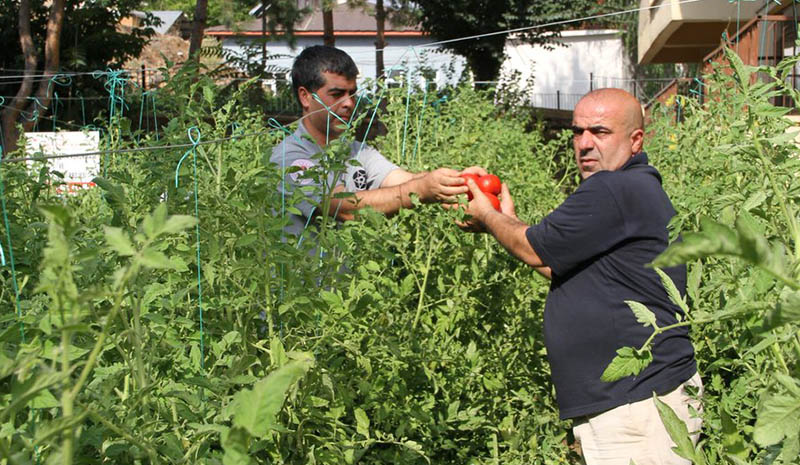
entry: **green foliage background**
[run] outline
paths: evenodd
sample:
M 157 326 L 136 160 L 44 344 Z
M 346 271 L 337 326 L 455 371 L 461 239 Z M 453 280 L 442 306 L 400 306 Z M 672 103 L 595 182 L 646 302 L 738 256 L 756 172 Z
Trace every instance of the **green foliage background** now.
M 10 235 L 15 265 L 0 268 L 0 463 L 355 463 L 516 464 L 574 462 L 568 422 L 559 422 L 540 330 L 548 282 L 512 258 L 488 236 L 462 233 L 453 223 L 459 212 L 423 204 L 389 218 L 370 212 L 342 226 L 319 224 L 317 241 L 282 240 L 283 211 L 290 211 L 301 195 L 283 199 L 278 191 L 280 169 L 267 163 L 272 147 L 284 137 L 242 104 L 246 91 L 220 101 L 213 83 L 180 74 L 160 98 L 187 102 L 159 134 L 128 134 L 126 119 L 113 121 L 106 133 L 110 148 L 150 147 L 149 152 L 113 152 L 105 158 L 99 188 L 68 196 L 55 192 L 59 177 L 41 165 L 2 164 L 8 226 L 1 229 L 7 259 Z M 682 122 L 676 125 L 674 109 L 656 109 L 647 148 L 678 210 L 675 232 L 684 233 L 683 249 L 672 249 L 663 260 L 690 260 L 689 318 L 706 388 L 703 440 L 696 450 L 680 440 L 682 454 L 710 463 L 796 463 L 800 401 L 798 377 L 797 219 L 796 145 L 785 134 L 784 109 L 771 105 L 767 98 L 794 93 L 777 85 L 751 85 L 750 70 L 739 65 L 732 77 L 722 72 L 709 81 L 710 97 L 705 105 L 681 99 Z M 520 217 L 533 224 L 557 205 L 575 187 L 568 133 L 546 141 L 532 119 L 498 108 L 489 95 L 461 88 L 433 92 L 377 89 L 365 107 L 387 102 L 381 118 L 388 131 L 374 142 L 386 156 L 412 170 L 480 165 L 499 175 L 514 193 Z M 157 149 L 185 142 L 191 126 L 209 143 L 186 149 Z M 334 144 L 319 158 L 323 167 L 343 169 L 341 155 Z M 779 79 L 792 66 L 764 70 Z M 321 259 L 308 253 L 316 245 L 328 251 Z

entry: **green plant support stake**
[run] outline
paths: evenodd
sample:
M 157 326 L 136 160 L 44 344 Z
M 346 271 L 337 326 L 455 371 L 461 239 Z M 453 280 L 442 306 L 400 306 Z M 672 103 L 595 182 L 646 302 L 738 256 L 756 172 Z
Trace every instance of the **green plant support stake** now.
M 18 284 L 16 274 L 10 230 L 6 204 L 5 191 L 2 169 L 2 165 L 0 162 L 0 206 L 2 206 L 2 210 L 8 248 L 10 264 L 12 276 L 12 281 L 15 297 L 15 303 L 17 315 L 20 327 L 20 332 L 22 343 L 26 342 L 24 326 L 22 319 L 21 307 Z M 3 154 L 2 146 L 0 146 L 0 160 L 2 160 Z M 5 266 L 5 257 L 3 257 L 3 266 Z
M 187 130 L 188 136 L 190 141 L 193 145 L 190 149 L 186 151 L 179 161 L 175 173 L 175 184 L 177 189 L 179 183 L 178 180 L 179 171 L 182 163 L 189 154 L 192 154 L 193 162 L 194 193 L 195 215 L 197 222 L 195 227 L 196 237 L 197 287 L 198 285 L 198 310 L 200 330 L 200 345 L 201 357 L 200 361 L 201 369 L 204 373 L 204 329 L 202 295 L 200 251 L 199 208 L 197 170 L 197 156 L 196 149 L 200 142 L 201 136 L 199 129 L 194 126 Z

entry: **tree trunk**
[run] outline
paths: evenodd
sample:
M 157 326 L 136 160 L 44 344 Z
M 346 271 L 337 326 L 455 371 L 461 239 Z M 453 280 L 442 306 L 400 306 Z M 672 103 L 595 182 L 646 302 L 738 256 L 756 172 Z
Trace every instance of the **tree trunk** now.
M 333 5 L 327 5 L 327 7 L 323 1 L 323 41 L 324 45 L 333 47 L 335 44 L 334 32 L 333 17 Z
M 262 56 L 261 71 L 263 76 L 266 69 L 267 55 L 267 42 L 266 37 L 267 23 L 267 19 L 266 10 L 268 7 L 262 1 L 261 8 L 261 28 L 262 50 L 261 49 Z
M 31 12 L 30 0 L 20 0 L 20 6 L 18 23 L 21 47 L 25 61 L 25 67 L 23 81 L 10 105 L 2 113 L 2 123 L 5 142 L 4 154 L 15 151 L 18 147 L 18 142 L 20 134 L 17 128 L 17 123 L 26 103 L 33 92 L 34 75 L 36 74 L 37 59 L 32 36 L 30 20 Z M 45 46 L 45 67 L 36 94 L 36 101 L 29 104 L 24 113 L 28 116 L 22 124 L 23 130 L 28 131 L 34 126 L 37 118 L 48 109 L 52 97 L 53 87 L 50 81 L 57 74 L 60 60 L 60 38 L 65 11 L 65 0 L 53 0 L 48 19 Z
M 206 24 L 208 0 L 197 0 L 194 15 L 190 40 L 189 55 L 190 60 L 197 59 L 196 54 L 201 47 L 203 38 L 204 30 Z
M 383 50 L 386 45 L 384 33 L 385 31 L 385 22 L 386 16 L 383 3 L 383 0 L 376 0 L 376 40 L 375 44 L 376 48 L 376 79 L 383 79 L 384 67 L 384 57 Z

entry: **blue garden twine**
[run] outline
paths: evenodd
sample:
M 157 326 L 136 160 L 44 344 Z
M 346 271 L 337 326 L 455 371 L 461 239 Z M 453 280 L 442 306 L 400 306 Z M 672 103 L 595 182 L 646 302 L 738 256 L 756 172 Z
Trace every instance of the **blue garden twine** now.
M 197 147 L 200 143 L 201 137 L 200 131 L 197 127 L 193 126 L 187 130 L 188 138 L 193 145 L 180 159 L 176 168 L 175 181 L 176 189 L 178 186 L 178 181 L 179 171 L 182 163 L 187 156 L 191 154 L 193 159 L 194 196 L 196 225 L 196 251 L 197 273 L 198 299 L 198 310 L 200 330 L 201 371 L 204 371 L 204 326 L 203 315 L 202 292 L 202 281 L 200 254 L 199 204 L 198 193 L 197 166 Z

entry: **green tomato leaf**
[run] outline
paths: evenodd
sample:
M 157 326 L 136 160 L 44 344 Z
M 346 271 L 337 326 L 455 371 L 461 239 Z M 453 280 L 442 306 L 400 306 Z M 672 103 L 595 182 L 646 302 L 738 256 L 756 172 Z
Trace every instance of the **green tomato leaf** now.
M 136 251 L 126 233 L 121 228 L 104 226 L 104 229 L 106 241 L 111 249 L 121 256 L 130 256 L 135 255 Z
M 655 328 L 657 327 L 655 314 L 651 311 L 644 305 L 638 302 L 632 301 L 624 301 L 631 309 L 636 317 L 638 322 L 642 324 L 646 327 L 651 326 Z
M 720 409 L 720 418 L 722 426 L 722 442 L 725 451 L 728 456 L 733 456 L 742 459 L 747 458 L 748 452 L 748 448 L 740 433 L 740 429 L 734 422 L 729 415 L 724 409 Z
M 175 234 L 193 226 L 197 225 L 197 219 L 194 217 L 186 215 L 171 215 L 164 223 L 158 232 L 162 234 L 164 233 L 169 234 Z
M 684 235 L 682 242 L 673 242 L 651 265 L 658 267 L 669 267 L 685 263 L 694 260 L 714 255 L 737 255 L 740 251 L 736 233 L 731 228 L 704 217 L 701 221 L 701 227 L 699 232 L 688 233 Z
M 796 291 L 786 286 L 781 292 L 779 301 L 773 310 L 767 316 L 765 320 L 765 328 L 774 328 L 789 323 L 800 321 L 800 291 Z
M 607 382 L 611 382 L 619 380 L 627 376 L 636 375 L 649 365 L 652 360 L 652 353 L 648 350 L 638 351 L 632 347 L 624 347 L 617 350 L 617 355 L 606 368 L 601 376 L 601 380 Z
M 661 419 L 671 439 L 677 445 L 672 449 L 678 455 L 697 464 L 706 462 L 696 452 L 685 423 L 681 420 L 667 404 L 660 400 L 654 392 L 653 398 Z
M 254 463 L 250 458 L 249 450 L 250 436 L 244 428 L 234 427 L 222 435 L 222 445 L 224 450 L 223 465 L 250 465 Z
M 742 206 L 742 210 L 747 212 L 762 205 L 767 198 L 767 194 L 763 191 L 757 191 L 750 196 L 744 203 Z
M 770 254 L 770 247 L 768 242 L 761 232 L 762 228 L 751 215 L 742 211 L 736 221 L 736 229 L 739 235 L 740 251 L 742 257 L 755 264 L 759 264 L 767 262 Z
M 161 252 L 149 248 L 144 250 L 138 258 L 142 265 L 150 268 L 161 269 L 171 269 L 175 268 L 175 264 Z
M 31 400 L 29 406 L 35 409 L 53 408 L 61 406 L 59 400 L 55 398 L 51 392 L 47 389 L 42 389 L 44 390 L 39 391 L 35 397 Z
M 800 431 L 800 396 L 789 394 L 768 394 L 761 402 L 757 411 L 757 417 L 753 435 L 755 442 L 762 446 L 767 446 L 779 443 L 786 437 L 796 436 Z
M 236 394 L 234 401 L 236 405 L 234 410 L 233 425 L 242 428 L 255 438 L 264 438 L 277 424 L 277 416 L 281 409 L 287 392 L 293 386 L 303 377 L 313 364 L 313 360 L 309 357 L 305 360 L 298 360 L 290 362 L 272 372 L 265 378 L 255 384 L 252 390 L 246 389 Z
M 354 414 L 356 419 L 357 425 L 357 433 L 363 436 L 368 439 L 370 438 L 369 431 L 370 425 L 370 421 L 366 413 L 360 408 L 354 408 Z
M 664 271 L 659 268 L 655 268 L 656 273 L 658 274 L 663 285 L 671 301 L 676 305 L 683 310 L 684 314 L 688 315 L 689 309 L 684 299 L 672 280 Z
M 153 238 L 157 236 L 166 222 L 167 216 L 167 208 L 165 203 L 160 203 L 152 213 L 146 216 L 142 223 L 142 230 L 147 238 Z

